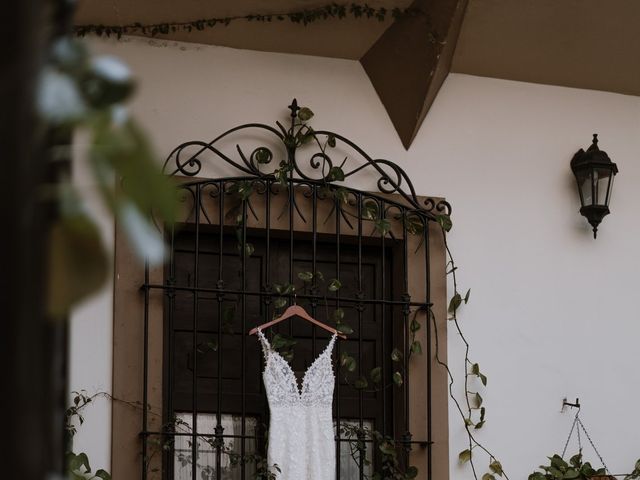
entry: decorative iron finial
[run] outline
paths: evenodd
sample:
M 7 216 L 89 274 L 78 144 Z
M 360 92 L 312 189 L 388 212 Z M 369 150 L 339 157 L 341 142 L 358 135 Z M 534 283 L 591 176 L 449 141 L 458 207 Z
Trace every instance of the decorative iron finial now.
M 291 115 L 292 119 L 295 119 L 297 116 L 298 112 L 300 109 L 299 105 L 298 107 L 297 99 L 294 98 L 292 102 L 288 107 L 291 111 Z
M 599 150 L 598 143 L 598 135 L 599 134 L 595 133 L 593 135 L 592 145 L 588 148 L 588 152 L 589 151 Z

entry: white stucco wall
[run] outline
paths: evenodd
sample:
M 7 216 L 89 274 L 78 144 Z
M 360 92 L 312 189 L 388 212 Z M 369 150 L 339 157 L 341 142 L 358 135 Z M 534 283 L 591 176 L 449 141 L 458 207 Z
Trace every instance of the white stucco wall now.
M 112 348 L 113 280 L 109 277 L 100 293 L 88 299 L 76 308 L 71 316 L 69 342 L 70 348 L 69 375 L 70 391 L 86 390 L 86 394 L 91 396 L 99 392 L 112 393 Z M 97 397 L 82 412 L 85 421 L 84 425 L 77 425 L 78 429 L 74 441 L 74 451 L 77 453 L 85 451 L 89 456 L 93 470 L 110 467 L 111 449 L 110 439 L 111 421 L 111 402 L 103 395 Z M 96 186 L 92 179 L 85 157 L 87 142 L 86 134 L 78 134 L 74 141 L 73 181 L 84 199 L 87 207 L 97 221 L 106 248 L 112 252 L 114 241 L 114 223 L 108 211 L 101 202 Z M 70 393 L 70 402 L 73 397 Z
M 141 84 L 131 110 L 147 129 L 161 158 L 180 142 L 195 139 L 207 140 L 230 127 L 252 121 L 272 124 L 286 114 L 285 108 L 293 97 L 314 110 L 313 126 L 343 133 L 375 156 L 394 160 L 410 174 L 419 194 L 445 196 L 454 208 L 450 243 L 458 263 L 461 288 L 472 288 L 471 300 L 461 313 L 461 322 L 472 345 L 472 358 L 490 378 L 484 393 L 488 422 L 477 437 L 495 452 L 512 479 L 522 479 L 550 453 L 561 451 L 572 421 L 572 413 L 559 413 L 563 397 L 582 400 L 582 418 L 612 471 L 626 472 L 640 455 L 640 422 L 633 413 L 640 390 L 640 376 L 636 365 L 640 328 L 637 311 L 638 242 L 640 227 L 637 206 L 640 202 L 640 99 L 622 95 L 450 74 L 410 150 L 405 152 L 386 113 L 360 64 L 352 61 L 266 53 L 134 39 L 94 42 L 98 51 L 118 55 L 130 65 Z M 72 382 L 73 388 L 110 389 L 111 380 L 111 295 L 110 290 L 74 315 Z M 600 133 L 600 145 L 620 167 L 612 200 L 612 214 L 604 220 L 596 242 L 585 220 L 578 215 L 579 202 L 568 163 L 577 148 L 588 146 L 593 132 Z M 89 418 L 77 442 L 98 457 L 97 464 L 109 461 L 109 408 L 105 404 Z M 456 453 L 465 448 L 463 428 L 452 406 L 450 413 L 452 479 L 472 479 L 468 467 L 458 467 Z M 462 348 L 458 336 L 450 335 L 450 363 L 460 375 Z M 112 226 L 106 221 L 105 232 L 112 236 Z

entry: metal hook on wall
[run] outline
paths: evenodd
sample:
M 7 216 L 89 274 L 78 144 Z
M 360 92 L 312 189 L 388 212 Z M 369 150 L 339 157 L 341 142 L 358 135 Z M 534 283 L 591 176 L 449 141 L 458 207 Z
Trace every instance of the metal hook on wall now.
M 565 412 L 565 407 L 567 407 L 577 408 L 579 411 L 581 407 L 579 400 L 579 398 L 576 398 L 575 403 L 572 403 L 568 402 L 566 397 L 564 397 L 561 412 Z

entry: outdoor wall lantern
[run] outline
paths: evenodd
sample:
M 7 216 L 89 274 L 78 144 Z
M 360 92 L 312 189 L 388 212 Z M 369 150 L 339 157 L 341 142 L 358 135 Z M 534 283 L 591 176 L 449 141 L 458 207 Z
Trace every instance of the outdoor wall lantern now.
M 574 155 L 571 161 L 571 168 L 576 178 L 580 197 L 581 205 L 580 213 L 586 218 L 593 228 L 594 240 L 597 235 L 597 229 L 603 218 L 610 213 L 609 203 L 613 186 L 613 180 L 618 171 L 617 165 L 612 162 L 607 153 L 599 149 L 597 134 L 593 134 L 593 142 L 586 152 L 582 148 Z

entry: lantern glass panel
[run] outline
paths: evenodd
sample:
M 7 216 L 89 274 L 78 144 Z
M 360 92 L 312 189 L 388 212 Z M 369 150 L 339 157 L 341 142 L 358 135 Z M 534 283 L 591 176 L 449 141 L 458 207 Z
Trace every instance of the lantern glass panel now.
M 612 181 L 612 173 L 610 169 L 606 168 L 598 168 L 594 170 L 594 176 L 596 192 L 595 198 L 597 205 L 603 205 L 607 206 L 609 204 L 610 190 L 611 190 L 610 181 Z
M 614 178 L 615 180 L 615 174 L 611 173 L 610 175 L 610 179 L 607 192 L 606 199 L 606 205 L 608 206 L 609 204 L 613 188 Z
M 588 206 L 593 204 L 593 190 L 592 171 L 589 169 L 583 169 L 575 173 L 578 182 L 582 205 L 583 206 Z

